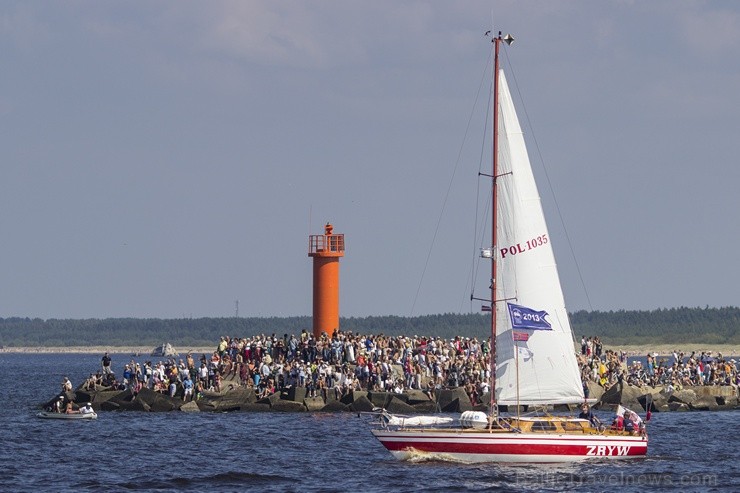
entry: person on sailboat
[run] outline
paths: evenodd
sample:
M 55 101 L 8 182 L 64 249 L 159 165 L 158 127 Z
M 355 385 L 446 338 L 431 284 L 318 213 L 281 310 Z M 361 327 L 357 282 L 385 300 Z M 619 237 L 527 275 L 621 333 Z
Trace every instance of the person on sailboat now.
M 630 411 L 626 410 L 625 410 L 623 418 L 624 430 L 625 431 L 629 433 L 634 433 L 638 430 L 635 427 L 634 421 L 630 418 L 630 417 L 632 413 Z
M 613 430 L 622 431 L 624 430 L 624 419 L 622 415 L 618 414 L 617 414 L 614 419 L 611 425 L 611 429 Z
M 587 403 L 583 403 L 581 407 L 581 412 L 578 416 L 579 419 L 587 419 L 593 427 L 598 429 L 602 424 L 598 418 L 594 414 L 590 407 Z

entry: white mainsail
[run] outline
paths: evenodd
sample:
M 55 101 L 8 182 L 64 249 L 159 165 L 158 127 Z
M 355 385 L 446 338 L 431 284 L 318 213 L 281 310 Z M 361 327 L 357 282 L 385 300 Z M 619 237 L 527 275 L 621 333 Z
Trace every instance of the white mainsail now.
M 499 117 L 497 197 L 497 242 L 495 246 L 497 269 L 495 287 L 496 315 L 496 403 L 503 405 L 528 404 L 558 404 L 582 402 L 584 397 L 580 375 L 574 352 L 573 336 L 565 305 L 550 239 L 522 133 L 504 74 L 499 71 Z

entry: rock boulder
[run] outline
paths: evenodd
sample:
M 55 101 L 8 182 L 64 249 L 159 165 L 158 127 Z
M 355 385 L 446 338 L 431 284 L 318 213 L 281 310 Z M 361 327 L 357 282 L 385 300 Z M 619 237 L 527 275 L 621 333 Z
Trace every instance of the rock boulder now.
M 344 404 L 337 400 L 329 400 L 320 410 L 320 412 L 336 412 L 349 411 L 348 406 Z
M 307 397 L 302 401 L 308 412 L 315 412 L 321 410 L 325 405 L 323 398 L 319 397 Z
M 415 408 L 393 395 L 388 403 L 386 409 L 389 413 L 396 414 L 413 414 L 417 412 Z
M 349 409 L 354 412 L 371 412 L 375 407 L 371 401 L 365 396 L 361 396 L 358 398 L 354 399 L 354 401 L 349 405 Z

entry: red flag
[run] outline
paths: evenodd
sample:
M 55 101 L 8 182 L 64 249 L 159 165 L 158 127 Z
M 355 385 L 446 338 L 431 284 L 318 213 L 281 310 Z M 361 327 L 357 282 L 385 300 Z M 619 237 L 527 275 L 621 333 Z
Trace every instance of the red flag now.
M 481 311 L 487 312 L 491 312 L 492 310 L 491 306 L 489 305 L 482 305 L 481 307 Z
M 528 333 L 518 332 L 514 331 L 513 334 L 513 340 L 515 341 L 519 341 L 524 342 L 528 341 L 529 335 Z

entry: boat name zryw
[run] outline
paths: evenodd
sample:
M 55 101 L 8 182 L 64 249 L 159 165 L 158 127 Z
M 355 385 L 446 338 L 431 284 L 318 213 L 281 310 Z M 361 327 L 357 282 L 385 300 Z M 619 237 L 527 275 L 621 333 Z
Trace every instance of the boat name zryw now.
M 500 251 L 502 259 L 509 255 L 514 255 L 524 253 L 528 251 L 548 243 L 548 239 L 547 234 L 543 234 L 525 242 L 526 243 L 518 243 L 515 245 L 509 247 L 503 248 Z
M 627 455 L 630 448 L 630 446 L 602 446 L 604 445 L 597 446 L 587 446 L 588 451 L 586 455 L 589 456 L 607 456 L 618 455 L 623 456 Z

